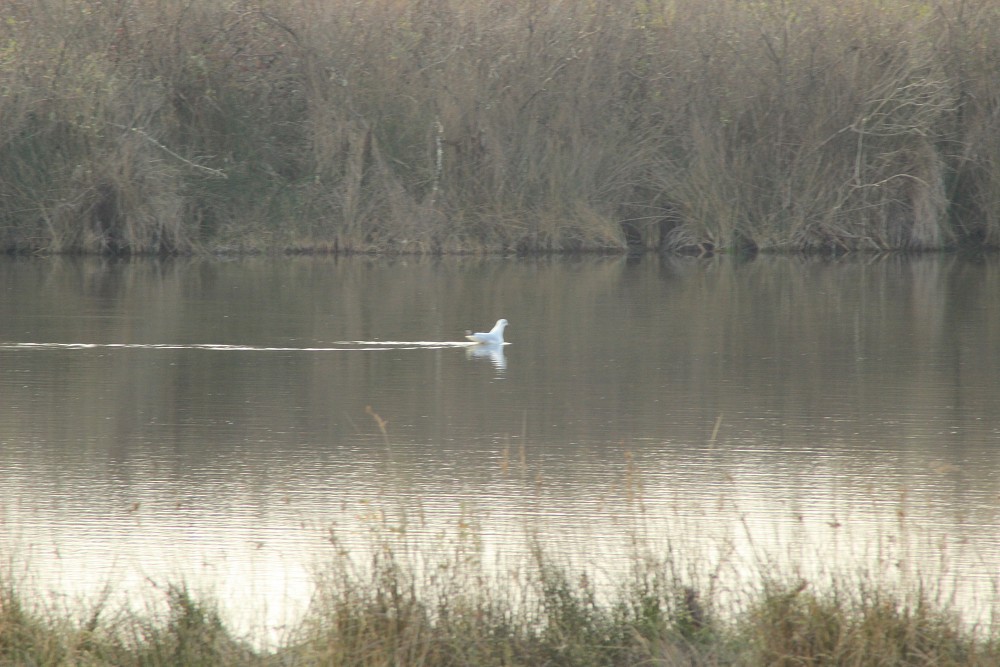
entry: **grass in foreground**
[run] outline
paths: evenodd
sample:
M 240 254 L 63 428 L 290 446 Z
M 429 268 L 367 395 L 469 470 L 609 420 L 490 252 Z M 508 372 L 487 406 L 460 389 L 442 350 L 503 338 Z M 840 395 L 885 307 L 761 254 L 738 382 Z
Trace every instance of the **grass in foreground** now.
M 350 567 L 331 566 L 318 580 L 313 608 L 282 644 L 268 651 L 256 650 L 232 636 L 209 602 L 197 600 L 186 589 L 168 588 L 169 612 L 158 618 L 95 607 L 79 619 L 32 610 L 25 594 L 5 583 L 0 594 L 0 665 L 482 665 L 784 665 L 879 665 L 992 666 L 1000 664 L 1000 639 L 995 632 L 968 629 L 957 616 L 935 605 L 924 592 L 900 592 L 863 580 L 839 582 L 820 590 L 801 578 L 770 578 L 726 608 L 710 588 L 678 580 L 668 561 L 654 566 L 639 558 L 627 582 L 611 595 L 599 595 L 588 578 L 556 564 L 538 547 L 524 575 L 500 582 L 469 560 L 423 572 L 384 544 L 375 552 L 364 576 Z

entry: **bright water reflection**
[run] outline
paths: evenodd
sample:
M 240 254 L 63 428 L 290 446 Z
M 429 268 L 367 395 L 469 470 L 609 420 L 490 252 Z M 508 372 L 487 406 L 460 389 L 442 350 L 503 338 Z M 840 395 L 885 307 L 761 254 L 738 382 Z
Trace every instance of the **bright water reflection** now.
M 754 261 L 593 258 L 577 260 L 338 260 L 152 261 L 4 260 L 0 267 L 0 543 L 38 589 L 52 591 L 57 605 L 95 596 L 104 586 L 149 600 L 172 581 L 212 590 L 239 627 L 266 634 L 295 619 L 312 594 L 312 569 L 338 545 L 362 555 L 373 533 L 393 526 L 427 554 L 474 531 L 486 562 L 503 566 L 524 556 L 526 532 L 536 531 L 552 553 L 610 576 L 629 562 L 629 537 L 639 532 L 654 549 L 688 554 L 691 569 L 715 581 L 755 580 L 769 562 L 794 563 L 808 574 L 862 565 L 891 577 L 945 572 L 966 614 L 984 619 L 995 602 L 1000 553 L 1000 267 L 995 261 L 936 258 L 828 261 L 771 258 Z M 511 321 L 503 348 L 463 346 L 464 330 L 488 328 L 500 316 Z

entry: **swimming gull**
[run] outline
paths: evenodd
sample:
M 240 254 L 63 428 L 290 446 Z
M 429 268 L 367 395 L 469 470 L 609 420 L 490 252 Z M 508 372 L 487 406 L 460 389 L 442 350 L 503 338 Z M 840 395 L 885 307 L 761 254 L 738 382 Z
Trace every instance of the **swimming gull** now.
M 475 343 L 491 345 L 501 345 L 504 343 L 503 334 L 504 330 L 508 323 L 506 319 L 500 319 L 488 333 L 479 332 L 475 333 L 467 333 L 466 338 Z

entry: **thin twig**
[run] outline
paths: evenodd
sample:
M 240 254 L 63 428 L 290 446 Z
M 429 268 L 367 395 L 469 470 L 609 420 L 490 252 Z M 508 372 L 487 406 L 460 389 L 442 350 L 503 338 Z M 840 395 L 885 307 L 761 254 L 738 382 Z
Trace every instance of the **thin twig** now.
M 165 146 L 140 128 L 130 127 L 115 123 L 108 123 L 116 127 L 133 132 L 138 134 L 168 154 L 195 169 L 203 171 L 213 176 L 225 179 L 229 179 L 227 175 L 224 171 L 204 166 L 196 163 L 182 156 Z

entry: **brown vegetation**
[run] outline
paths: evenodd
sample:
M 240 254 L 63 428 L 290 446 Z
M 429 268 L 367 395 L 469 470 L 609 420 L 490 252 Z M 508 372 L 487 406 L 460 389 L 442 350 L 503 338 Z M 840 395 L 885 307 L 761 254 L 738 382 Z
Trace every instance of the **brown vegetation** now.
M 473 559 L 422 568 L 394 550 L 386 543 L 376 550 L 366 575 L 341 562 L 325 572 L 306 618 L 277 645 L 263 650 L 234 637 L 209 601 L 197 599 L 186 588 L 166 587 L 167 611 L 158 617 L 113 608 L 99 601 L 78 613 L 40 611 L 5 581 L 0 581 L 0 665 L 171 665 L 262 665 L 454 666 L 465 665 L 517 665 L 590 666 L 663 665 L 697 667 L 743 667 L 803 665 L 994 666 L 1000 659 L 1000 643 L 994 631 L 973 630 L 923 593 L 910 594 L 861 580 L 840 582 L 827 592 L 815 592 L 805 580 L 771 581 L 748 596 L 742 609 L 724 611 L 715 596 L 703 600 L 695 588 L 680 585 L 669 561 L 653 564 L 639 558 L 631 582 L 609 601 L 598 596 L 585 574 L 577 577 L 538 550 L 531 570 L 506 582 L 497 582 Z
M 5 4 L 0 30 L 0 246 L 8 251 L 166 253 L 198 250 L 307 250 L 421 252 L 494 252 L 624 248 L 923 249 L 1000 243 L 1000 113 L 1000 7 L 990 0 L 749 2 L 662 0 L 612 3 L 382 0 L 368 2 L 172 0 L 12 0 Z

